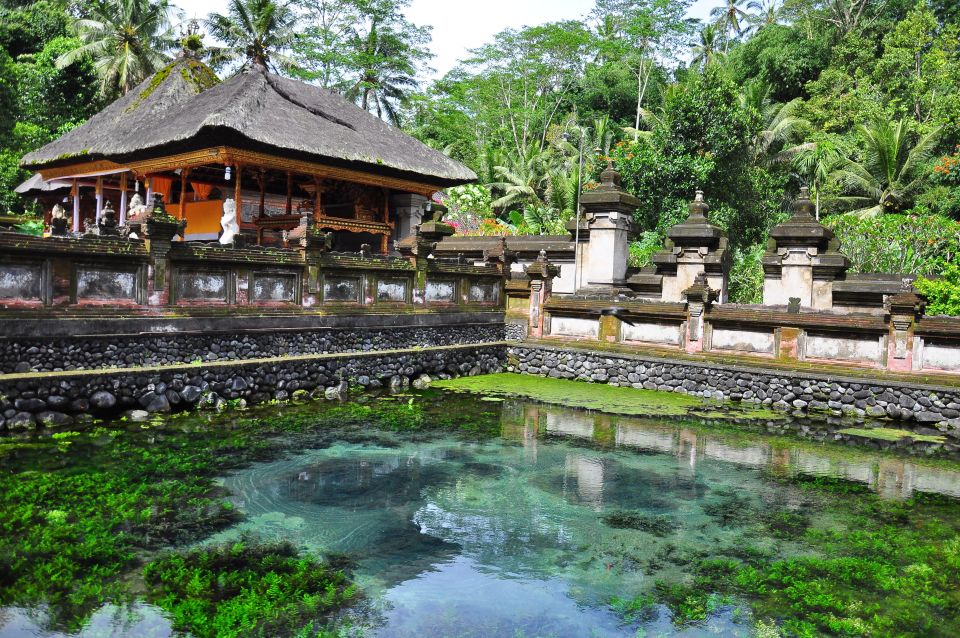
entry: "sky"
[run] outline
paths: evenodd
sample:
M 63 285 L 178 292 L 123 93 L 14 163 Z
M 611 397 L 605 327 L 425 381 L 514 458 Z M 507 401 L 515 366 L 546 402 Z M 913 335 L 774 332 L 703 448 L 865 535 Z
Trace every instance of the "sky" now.
M 415 24 L 433 26 L 431 49 L 435 56 L 429 65 L 436 71 L 429 78 L 442 76 L 466 56 L 469 49 L 476 48 L 491 40 L 493 35 L 509 27 L 517 28 L 567 19 L 580 19 L 594 7 L 594 0 L 483 0 L 478 2 L 459 0 L 413 0 L 405 15 Z M 225 12 L 227 0 L 173 0 L 188 16 L 202 18 L 214 11 Z M 696 0 L 690 11 L 691 17 L 705 19 L 711 7 L 720 4 L 720 0 Z

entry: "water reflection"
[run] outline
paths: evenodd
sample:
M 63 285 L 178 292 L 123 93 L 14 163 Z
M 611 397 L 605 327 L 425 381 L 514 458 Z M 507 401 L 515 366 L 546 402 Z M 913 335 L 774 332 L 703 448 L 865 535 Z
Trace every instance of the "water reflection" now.
M 39 636 L 46 638 L 165 638 L 173 634 L 171 623 L 163 611 L 154 606 L 139 602 L 128 605 L 107 604 L 98 610 L 88 619 L 83 628 L 75 632 L 64 632 L 46 629 L 49 625 L 49 617 L 44 609 L 25 609 L 16 607 L 0 609 L 0 638 L 21 638 Z
M 960 497 L 960 472 L 915 463 L 909 459 L 889 456 L 875 456 L 866 451 L 852 450 L 847 454 L 825 446 L 822 452 L 780 441 L 776 443 L 732 442 L 727 434 L 705 434 L 701 431 L 672 425 L 668 422 L 595 413 L 572 413 L 567 409 L 515 401 L 503 410 L 503 435 L 535 450 L 539 435 L 567 437 L 607 445 L 612 432 L 614 446 L 671 454 L 692 471 L 706 458 L 753 468 L 766 468 L 788 475 L 805 474 L 836 477 L 865 484 L 882 496 L 890 498 L 908 498 L 918 491 Z M 595 479 L 585 475 L 584 480 L 588 485 Z M 586 467 L 588 475 L 594 469 Z

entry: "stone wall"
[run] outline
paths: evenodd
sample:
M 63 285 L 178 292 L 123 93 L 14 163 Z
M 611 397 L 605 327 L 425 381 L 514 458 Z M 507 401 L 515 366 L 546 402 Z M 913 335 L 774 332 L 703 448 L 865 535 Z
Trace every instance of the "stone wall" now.
M 0 429 L 15 430 L 28 429 L 38 426 L 67 426 L 97 417 L 108 418 L 126 414 L 175 411 L 200 407 L 219 408 L 229 402 L 252 404 L 276 399 L 337 398 L 345 393 L 348 385 L 376 388 L 385 386 L 400 387 L 423 380 L 423 375 L 443 377 L 497 372 L 503 370 L 505 351 L 503 344 L 490 344 L 372 352 L 337 355 L 286 357 L 232 363 L 222 362 L 199 366 L 184 365 L 136 369 L 37 375 L 11 375 L 0 379 Z
M 107 334 L 82 337 L 22 337 L 0 339 L 0 373 L 49 372 L 118 367 L 122 368 L 262 358 L 267 357 L 356 352 L 503 341 L 504 323 L 483 323 L 476 320 L 455 324 L 450 317 L 443 317 L 444 323 L 437 325 L 398 327 L 357 327 L 273 328 L 256 330 L 256 318 L 251 318 L 246 330 L 199 331 L 159 330 L 157 334 Z
M 960 440 L 960 389 L 875 379 L 871 380 L 795 371 L 769 370 L 704 362 L 678 361 L 635 355 L 605 353 L 581 349 L 534 345 L 515 345 L 508 348 L 508 371 L 645 389 L 680 392 L 708 398 L 753 402 L 788 411 L 822 411 L 839 416 L 885 418 L 913 423 L 914 427 L 931 427 Z

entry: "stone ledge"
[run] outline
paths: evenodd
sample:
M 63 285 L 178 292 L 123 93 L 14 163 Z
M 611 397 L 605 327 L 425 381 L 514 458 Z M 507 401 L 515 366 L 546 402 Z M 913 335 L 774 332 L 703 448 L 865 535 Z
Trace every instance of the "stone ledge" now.
M 707 398 L 760 403 L 775 409 L 801 414 L 811 411 L 857 419 L 891 419 L 895 422 L 915 423 L 921 435 L 938 435 L 942 433 L 954 440 L 960 439 L 960 392 L 958 388 L 899 382 L 887 379 L 869 379 L 811 373 L 805 371 L 729 365 L 703 361 L 682 360 L 580 347 L 560 347 L 527 342 L 508 347 L 508 371 L 638 388 L 684 393 Z
M 747 373 L 770 374 L 791 374 L 802 375 L 806 378 L 829 381 L 845 381 L 878 385 L 884 383 L 894 383 L 905 388 L 960 391 L 960 375 L 947 373 L 939 375 L 927 373 L 897 373 L 871 368 L 857 368 L 825 363 L 785 362 L 779 360 L 729 354 L 717 355 L 711 353 L 689 354 L 673 349 L 650 347 L 641 348 L 616 344 L 605 344 L 598 342 L 540 340 L 526 340 L 522 345 L 532 347 L 562 351 L 566 350 L 589 351 L 599 354 L 660 363 L 685 364 L 702 368 L 715 368 Z M 815 370 L 836 369 L 836 373 L 823 373 Z
M 133 368 L 106 368 L 91 370 L 82 370 L 36 373 L 22 373 L 0 374 L 0 384 L 26 380 L 31 381 L 47 379 L 58 379 L 90 376 L 94 377 L 125 374 L 130 375 L 149 373 L 199 371 L 214 368 L 226 368 L 278 363 L 291 363 L 340 359 L 374 358 L 378 356 L 461 350 L 504 347 L 514 342 L 498 341 L 494 342 L 448 345 L 419 348 L 408 348 L 383 350 L 268 357 L 242 360 L 225 360 L 199 364 L 188 363 L 157 366 L 144 366 Z
M 0 345 L 5 340 L 94 337 L 99 336 L 148 335 L 202 333 L 206 334 L 243 331 L 312 330 L 326 328 L 378 328 L 425 327 L 447 325 L 487 325 L 503 323 L 504 310 L 460 306 L 439 309 L 429 308 L 399 312 L 393 307 L 377 309 L 349 308 L 337 312 L 305 311 L 295 313 L 282 308 L 274 312 L 252 309 L 248 312 L 237 312 L 237 307 L 229 306 L 218 310 L 207 308 L 177 308 L 171 312 L 139 313 L 134 310 L 119 312 L 115 309 L 54 315 L 29 313 L 19 316 L 14 313 L 0 313 Z

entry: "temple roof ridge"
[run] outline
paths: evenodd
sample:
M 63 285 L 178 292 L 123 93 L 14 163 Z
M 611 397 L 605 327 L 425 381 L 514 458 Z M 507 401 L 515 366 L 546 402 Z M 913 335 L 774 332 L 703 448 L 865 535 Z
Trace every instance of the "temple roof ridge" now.
M 162 156 L 174 149 L 181 152 L 225 145 L 287 156 L 298 155 L 304 160 L 337 164 L 428 178 L 423 180 L 441 187 L 473 182 L 477 177 L 469 168 L 392 126 L 329 89 L 270 73 L 266 69 L 253 65 L 233 77 L 185 96 L 155 109 L 129 108 L 133 101 L 128 94 L 73 131 L 24 158 L 23 166 L 41 168 L 97 159 L 122 160 Z M 156 76 L 130 93 L 139 93 L 157 83 Z M 202 64 L 182 56 L 171 64 Z M 110 115 L 121 118 L 121 126 L 110 119 Z M 167 71 L 167 76 L 184 74 Z

